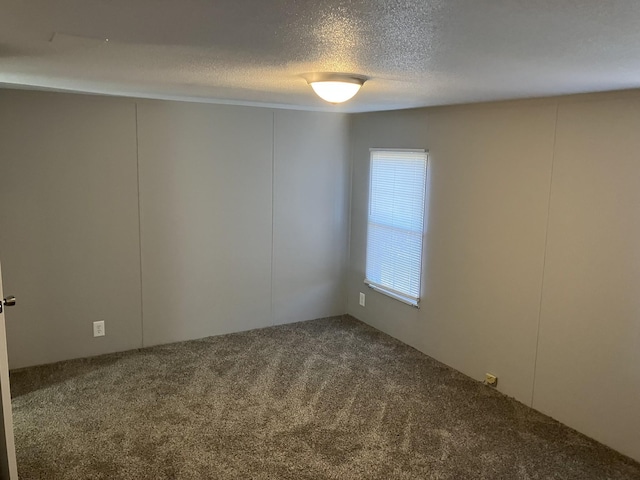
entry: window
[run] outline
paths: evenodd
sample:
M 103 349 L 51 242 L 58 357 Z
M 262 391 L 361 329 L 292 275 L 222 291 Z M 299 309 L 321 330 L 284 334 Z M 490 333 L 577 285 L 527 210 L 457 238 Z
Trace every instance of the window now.
M 417 307 L 419 302 L 424 229 L 425 199 L 427 168 L 427 153 L 423 150 L 391 150 L 371 149 L 369 210 L 367 236 L 366 276 L 365 283 L 371 287 L 396 299 Z

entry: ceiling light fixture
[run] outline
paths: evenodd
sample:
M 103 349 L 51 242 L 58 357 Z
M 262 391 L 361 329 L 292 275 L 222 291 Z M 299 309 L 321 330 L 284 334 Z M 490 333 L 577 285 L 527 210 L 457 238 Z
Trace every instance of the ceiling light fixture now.
M 308 83 L 319 97 L 328 102 L 334 104 L 342 103 L 354 97 L 368 78 L 359 75 L 332 73 L 315 73 L 304 76 Z

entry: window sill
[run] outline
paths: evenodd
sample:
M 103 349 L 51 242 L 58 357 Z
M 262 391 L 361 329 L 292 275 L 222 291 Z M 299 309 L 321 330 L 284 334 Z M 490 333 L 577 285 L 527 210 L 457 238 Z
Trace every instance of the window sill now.
M 391 290 L 389 290 L 365 280 L 365 284 L 371 289 L 412 307 L 418 309 L 420 308 L 419 303 L 419 299 L 415 300 L 404 296 Z

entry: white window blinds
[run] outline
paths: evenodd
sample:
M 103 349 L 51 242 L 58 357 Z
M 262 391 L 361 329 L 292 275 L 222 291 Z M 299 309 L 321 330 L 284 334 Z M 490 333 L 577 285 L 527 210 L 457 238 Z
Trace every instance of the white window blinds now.
M 365 282 L 371 287 L 406 303 L 417 306 L 419 301 L 420 291 L 425 204 L 425 196 L 427 169 L 427 155 L 426 151 L 400 150 L 371 150 L 370 189 L 367 241 L 366 276 Z

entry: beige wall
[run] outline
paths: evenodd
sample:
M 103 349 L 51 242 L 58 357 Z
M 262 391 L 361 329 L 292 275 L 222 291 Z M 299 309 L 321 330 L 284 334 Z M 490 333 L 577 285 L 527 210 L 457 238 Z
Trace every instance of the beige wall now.
M 136 162 L 135 103 L 126 101 L 95 97 L 0 90 L 0 258 L 2 262 L 5 293 L 16 295 L 18 304 L 6 313 L 10 366 L 18 367 L 141 347 L 141 312 Z M 105 320 L 107 336 L 92 338 L 92 321 Z
M 640 135 L 640 97 L 563 103 L 559 111 L 549 225 L 538 355 L 533 406 L 640 461 Z
M 274 223 L 273 313 L 275 323 L 285 323 L 346 313 L 346 264 L 348 256 L 348 239 L 349 205 L 350 175 L 349 162 L 344 161 L 348 145 L 349 124 L 347 115 L 328 122 L 328 114 L 293 111 L 280 111 L 275 118 Z
M 635 294 L 640 283 L 640 196 L 637 181 L 640 176 L 640 150 L 636 133 L 640 126 L 640 97 L 637 93 L 574 97 L 357 115 L 353 117 L 353 170 L 350 268 L 348 274 L 348 312 L 480 381 L 486 371 L 499 375 L 498 389 L 635 458 L 640 460 L 640 368 L 640 296 Z M 429 216 L 426 237 L 421 310 L 415 309 L 364 287 L 369 147 L 426 148 L 430 150 Z M 367 293 L 365 308 L 358 306 L 358 292 Z
M 138 106 L 140 178 L 144 340 L 146 346 L 262 327 L 270 325 L 272 226 L 272 110 L 245 107 L 217 106 L 162 102 L 141 102 Z
M 57 361 L 337 314 L 346 312 L 344 281 L 348 242 L 348 209 L 349 167 L 346 115 L 281 111 L 270 109 L 122 99 L 80 95 L 0 90 L 0 134 L 2 183 L 0 187 L 0 258 L 3 263 L 5 290 L 18 296 L 18 306 L 7 313 L 10 362 L 12 368 Z M 92 338 L 92 321 L 106 320 L 106 337 Z

